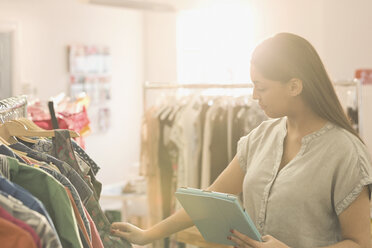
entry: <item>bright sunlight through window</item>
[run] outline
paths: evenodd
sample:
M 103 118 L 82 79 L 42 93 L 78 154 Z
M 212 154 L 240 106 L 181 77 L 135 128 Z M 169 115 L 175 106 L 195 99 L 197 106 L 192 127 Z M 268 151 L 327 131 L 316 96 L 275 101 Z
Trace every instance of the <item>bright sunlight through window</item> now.
M 247 4 L 225 4 L 211 6 L 205 9 L 189 10 L 180 12 L 177 22 L 177 59 L 178 81 L 183 84 L 208 83 L 214 84 L 221 83 L 227 84 L 246 83 L 250 83 L 249 72 L 249 63 L 251 54 L 254 47 L 252 34 L 254 34 L 252 19 L 252 14 Z

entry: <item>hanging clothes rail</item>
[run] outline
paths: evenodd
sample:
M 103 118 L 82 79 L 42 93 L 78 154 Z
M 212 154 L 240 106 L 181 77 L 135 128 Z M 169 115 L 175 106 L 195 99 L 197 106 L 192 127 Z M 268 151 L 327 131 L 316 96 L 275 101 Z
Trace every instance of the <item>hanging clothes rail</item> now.
M 180 88 L 191 89 L 196 89 L 215 88 L 253 88 L 253 84 L 249 83 L 235 84 L 187 84 L 167 83 L 160 83 L 146 82 L 144 85 L 144 89 L 176 89 Z
M 206 83 L 198 84 L 183 84 L 166 82 L 145 82 L 143 86 L 143 107 L 144 111 L 146 111 L 147 101 L 147 94 L 148 90 L 161 90 L 182 89 L 247 89 L 252 88 L 255 86 L 251 83 L 231 84 L 210 84 Z

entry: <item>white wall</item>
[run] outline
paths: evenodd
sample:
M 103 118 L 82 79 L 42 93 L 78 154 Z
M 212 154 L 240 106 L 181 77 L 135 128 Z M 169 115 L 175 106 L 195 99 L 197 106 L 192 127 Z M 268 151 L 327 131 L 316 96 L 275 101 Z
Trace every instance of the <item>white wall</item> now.
M 106 45 L 110 47 L 112 62 L 112 96 L 111 107 L 112 113 L 111 128 L 107 134 L 101 135 L 91 135 L 86 140 L 87 151 L 99 165 L 102 169 L 97 176 L 104 185 L 125 179 L 126 173 L 126 167 L 131 166 L 139 160 L 139 144 L 142 103 L 141 94 L 141 84 L 143 80 L 143 13 L 138 11 L 83 4 L 75 0 L 0 0 L 0 23 L 8 23 L 17 26 L 19 36 L 17 69 L 18 78 L 14 86 L 14 95 L 22 93 L 22 83 L 29 83 L 35 88 L 39 97 L 44 100 L 54 95 L 68 90 L 67 51 L 67 45 L 75 43 L 91 45 Z
M 325 18 L 324 27 L 324 45 L 325 51 L 324 56 L 330 73 L 333 78 L 337 80 L 348 79 L 354 77 L 354 73 L 356 69 L 367 68 L 372 68 L 372 0 L 341 1 L 335 0 L 328 0 L 324 2 L 324 14 Z
M 357 0 L 353 1 L 341 0 L 312 0 L 314 1 L 300 0 L 295 1 L 289 0 L 274 1 L 266 0 L 251 0 L 250 4 L 255 10 L 255 39 L 260 40 L 270 35 L 280 32 L 292 32 L 305 37 L 312 43 L 319 53 L 332 79 L 336 80 L 353 79 L 355 70 L 361 68 L 372 68 L 372 31 L 372 17 L 371 13 L 372 5 L 372 1 L 368 0 Z
M 172 12 L 144 12 L 144 35 L 145 63 L 145 81 L 152 82 L 177 82 L 177 70 L 176 41 L 176 26 L 177 14 Z

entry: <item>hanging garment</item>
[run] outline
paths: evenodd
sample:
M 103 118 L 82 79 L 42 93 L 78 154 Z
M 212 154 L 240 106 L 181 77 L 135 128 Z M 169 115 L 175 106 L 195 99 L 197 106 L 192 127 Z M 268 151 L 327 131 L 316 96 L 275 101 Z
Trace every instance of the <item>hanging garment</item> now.
M 201 125 L 200 116 L 203 106 L 200 97 L 195 97 L 177 113 L 176 119 L 172 128 L 171 137 L 172 141 L 176 144 L 179 151 L 179 158 L 178 167 L 179 171 L 177 179 L 179 183 L 177 187 L 182 186 L 180 185 L 197 188 L 200 188 L 199 159 L 202 144 L 201 139 Z
M 103 244 L 98 231 L 95 224 L 94 223 L 90 215 L 84 206 L 84 210 L 85 212 L 87 217 L 90 224 L 91 229 L 92 241 L 93 248 L 104 248 Z
M 93 172 L 95 176 L 96 175 L 100 169 L 100 168 L 91 158 L 79 145 L 78 143 L 73 140 L 71 140 L 74 151 L 89 165 Z
M 29 248 L 36 248 L 36 245 L 33 240 L 31 235 L 27 232 L 18 226 L 2 218 L 0 218 L 0 239 L 1 247 L 4 248 L 12 248 L 16 247 Z
M 52 140 L 53 146 L 53 156 L 67 163 L 73 167 L 78 173 L 88 184 L 93 186 L 92 189 L 95 194 L 96 199 L 99 200 L 102 188 L 102 184 L 98 181 L 96 179 L 93 173 L 90 177 L 83 173 L 79 166 L 79 165 L 72 147 L 71 141 L 70 134 L 68 130 L 55 130 L 55 136 Z
M 208 188 L 210 186 L 211 178 L 211 174 L 210 176 L 211 170 L 211 151 L 210 149 L 212 137 L 213 123 L 213 119 L 212 117 L 217 115 L 220 105 L 218 101 L 211 106 L 210 107 L 207 112 L 206 115 L 204 126 L 203 142 L 202 155 L 202 165 L 201 184 L 201 188 L 204 189 Z
M 11 157 L 16 158 L 19 162 L 24 163 L 26 163 L 26 161 L 19 156 L 17 155 L 10 149 L 5 145 L 1 144 L 0 147 L 0 154 L 1 154 Z
M 159 120 L 160 130 L 159 134 L 158 157 L 158 162 L 160 173 L 161 189 L 162 205 L 162 209 L 163 219 L 164 219 L 171 215 L 172 211 L 171 209 L 172 205 L 172 201 L 173 195 L 175 191 L 175 178 L 174 167 L 176 166 L 178 153 L 176 149 L 172 142 L 170 142 L 169 136 L 173 122 L 167 118 L 163 120 Z M 164 239 L 164 248 L 169 248 L 169 239 L 168 237 Z
M 227 120 L 227 112 L 225 107 L 221 107 L 216 110 L 214 117 L 212 114 L 212 122 L 213 122 L 211 130 L 211 141 L 209 146 L 210 154 L 210 166 L 209 171 L 210 169 L 209 176 L 210 174 L 209 183 L 210 186 L 226 167 L 229 163 L 228 157 Z
M 73 197 L 69 189 L 70 188 L 65 187 L 66 192 L 70 200 L 71 205 L 73 209 L 75 218 L 77 222 L 79 230 L 79 234 L 82 241 L 83 245 L 84 248 L 92 248 L 91 240 L 84 225 L 84 223 L 81 217 L 78 209 L 76 205 Z
M 96 199 L 92 196 L 85 205 L 87 210 L 90 214 L 99 232 L 101 239 L 103 243 L 104 247 L 121 248 L 125 248 L 132 247 L 130 243 L 127 241 L 123 239 L 121 239 L 117 237 L 110 236 L 110 233 L 111 225 L 100 206 Z
M 116 237 L 110 236 L 110 231 L 111 225 L 107 218 L 104 214 L 100 206 L 98 201 L 101 190 L 101 184 L 97 181 L 92 180 L 91 184 L 93 189 L 94 194 L 93 194 L 85 205 L 87 209 L 95 223 L 100 234 L 103 244 L 108 247 L 131 247 L 131 244 L 125 240 Z M 74 168 L 78 167 L 78 164 L 70 143 L 71 141 L 69 133 L 65 130 L 55 130 L 55 136 L 52 141 L 54 154 L 58 158 L 65 162 L 68 161 L 75 164 Z M 85 177 L 85 182 L 89 182 L 89 178 Z
M 43 166 L 37 167 L 45 171 L 52 176 L 64 186 L 68 188 L 69 190 L 68 194 L 70 194 L 73 199 L 75 205 L 76 203 L 76 207 L 78 210 L 79 215 L 82 220 L 84 224 L 84 228 L 85 228 L 90 241 L 91 241 L 91 232 L 89 222 L 86 215 L 84 211 L 82 202 L 75 188 L 67 178 L 61 174 L 49 168 Z
M 232 114 L 231 119 L 228 121 L 231 122 L 231 126 L 229 130 L 231 135 L 229 138 L 230 149 L 230 161 L 233 159 L 237 152 L 237 144 L 240 138 L 244 136 L 245 135 L 247 135 L 245 127 L 245 120 L 246 116 L 245 115 L 248 108 L 247 106 L 234 106 L 232 110 Z
M 36 247 L 41 248 L 41 242 L 39 237 L 36 233 L 29 225 L 22 221 L 16 218 L 10 214 L 3 208 L 0 205 L 0 218 L 2 218 L 7 220 L 16 225 L 20 227 L 24 230 L 30 234 L 36 246 Z
M 45 217 L 50 225 L 54 232 L 56 232 L 56 230 L 54 224 L 44 206 L 40 201 L 27 191 L 25 189 L 18 185 L 13 183 L 4 177 L 0 175 L 0 190 L 10 195 L 20 201 L 27 207 L 39 213 Z
M 75 144 L 72 141 L 67 130 L 55 130 L 56 136 L 52 142 L 48 140 L 43 140 L 39 139 L 35 144 L 23 143 L 32 149 L 49 155 L 70 165 L 69 163 L 74 164 L 71 166 L 76 172 L 90 187 L 96 194 L 96 198 L 99 199 L 100 193 L 102 189 L 102 184 L 96 180 L 95 175 L 88 164 L 75 152 L 72 149 L 71 145 Z M 74 168 L 78 168 L 77 170 Z
M 99 231 L 101 239 L 105 247 L 131 247 L 131 245 L 126 241 L 119 238 L 110 236 L 110 224 L 103 212 L 100 206 L 96 196 L 94 196 L 92 190 L 76 171 L 72 168 L 65 162 L 63 162 L 48 154 L 44 153 L 31 149 L 23 144 L 18 143 L 11 145 L 12 148 L 16 148 L 24 152 L 27 152 L 27 155 L 33 158 L 47 162 L 51 162 L 57 166 L 61 170 L 62 174 L 66 176 L 70 181 L 76 189 L 83 203 L 93 219 L 96 226 Z M 46 142 L 37 142 L 34 147 L 39 146 L 38 150 L 42 147 L 46 150 L 50 151 L 50 145 Z M 56 144 L 52 144 L 52 151 L 56 150 Z M 66 153 L 60 152 L 61 156 Z
M 63 174 L 67 177 L 77 190 L 82 201 L 95 223 L 100 234 L 101 239 L 104 245 L 108 247 L 131 247 L 131 245 L 126 241 L 119 238 L 110 236 L 110 224 L 107 218 L 104 214 L 97 199 L 99 197 L 93 193 L 93 186 L 89 187 L 87 183 L 81 177 L 78 173 L 65 162 L 63 162 L 48 154 L 31 149 L 23 144 L 17 143 L 17 146 L 12 145 L 13 148 L 17 148 L 27 152 L 28 156 L 38 159 L 44 159 L 45 162 L 51 162 L 57 165 Z M 46 151 L 57 151 L 58 155 L 63 159 L 68 160 L 72 158 L 66 158 L 71 153 L 64 149 L 60 149 L 56 148 L 61 145 L 66 136 L 59 136 L 52 145 L 48 142 L 38 141 L 33 147 L 38 150 L 42 149 Z
M 157 109 L 156 107 L 153 107 L 148 110 L 145 113 L 142 120 L 141 131 L 141 140 L 140 163 L 140 174 L 147 178 L 147 190 L 149 210 L 149 219 L 150 225 L 154 225 L 162 220 L 163 218 L 162 200 L 161 191 L 160 170 L 158 164 L 158 158 L 159 134 L 160 130 L 159 125 L 159 121 L 156 115 Z M 153 248 L 164 248 L 164 240 L 158 240 L 152 243 Z
M 42 247 L 45 248 L 62 248 L 62 246 L 55 230 L 53 230 L 51 226 L 45 217 L 39 213 L 35 211 L 30 209 L 21 203 L 22 202 L 5 193 L 0 190 L 0 204 L 6 211 L 19 220 L 23 221 L 31 227 L 37 234 L 40 238 Z
M 66 163 L 53 157 L 48 154 L 37 151 L 30 148 L 23 144 L 18 142 L 9 146 L 13 149 L 26 153 L 27 156 L 37 160 L 45 162 L 49 165 L 51 163 L 58 167 L 59 171 L 70 180 L 70 181 L 74 186 L 78 193 L 83 203 L 87 202 L 89 198 L 93 195 L 93 192 L 83 179 L 82 179 L 77 172 Z
M 83 247 L 78 233 L 78 229 L 77 225 L 69 199 L 65 190 L 61 184 L 52 177 L 42 170 L 18 163 L 18 161 L 12 158 L 1 155 L 0 158 L 0 164 L 1 171 L 6 172 L 2 174 L 8 174 L 11 181 L 23 187 L 40 200 L 44 204 L 54 223 L 59 237 L 63 246 L 75 248 L 76 247 Z

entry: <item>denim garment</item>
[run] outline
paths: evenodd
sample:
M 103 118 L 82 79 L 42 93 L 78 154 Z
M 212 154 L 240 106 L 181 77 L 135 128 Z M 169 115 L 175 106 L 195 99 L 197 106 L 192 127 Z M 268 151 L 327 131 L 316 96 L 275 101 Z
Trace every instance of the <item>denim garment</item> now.
M 54 150 L 58 150 L 58 146 L 64 143 L 68 144 L 70 141 L 73 142 L 73 140 L 69 138 L 69 133 L 64 133 L 66 134 L 56 135 L 55 139 L 53 144 L 50 140 L 39 140 L 34 144 L 26 144 L 32 149 L 41 152 L 46 153 L 52 156 L 56 156 Z M 84 160 L 80 156 L 80 155 L 74 152 L 76 160 L 79 166 L 80 171 L 83 171 L 80 175 L 84 180 L 96 194 L 96 198 L 99 199 L 102 187 L 102 184 L 96 180 L 95 175 Z M 66 156 L 55 157 L 65 162 L 69 162 L 70 158 L 66 158 Z M 56 134 L 60 132 L 56 130 Z M 67 144 L 66 147 L 70 147 Z M 60 155 L 64 155 L 61 152 Z
M 53 157 L 45 153 L 40 152 L 32 149 L 21 143 L 16 143 L 9 146 L 12 148 L 19 151 L 24 152 L 31 158 L 48 163 L 51 163 L 57 166 L 61 173 L 62 174 L 67 177 L 74 186 L 78 193 L 81 199 L 84 204 L 89 199 L 93 192 L 90 188 L 74 169 L 71 168 L 68 164 Z
M 75 152 L 77 152 L 80 157 L 89 165 L 92 170 L 93 174 L 96 175 L 100 168 L 91 158 L 79 145 L 76 141 L 72 140 L 72 145 Z
M 104 214 L 100 206 L 98 201 L 99 197 L 98 194 L 94 194 L 94 197 L 91 197 L 89 201 L 85 205 L 97 227 L 104 245 L 106 247 L 131 247 L 131 245 L 126 241 L 121 240 L 120 238 L 112 237 L 110 235 L 110 224 L 107 218 Z M 68 130 L 55 130 L 55 137 L 52 139 L 54 155 L 59 159 L 66 162 L 73 164 L 73 167 L 79 167 L 71 145 L 71 140 Z M 100 189 L 99 192 L 93 191 L 96 193 L 100 193 Z M 92 181 L 93 185 L 95 183 Z
M 75 219 L 77 223 L 80 237 L 81 240 L 83 245 L 83 248 L 93 248 L 91 242 L 91 240 L 88 235 L 82 219 L 70 191 L 67 187 L 64 187 L 68 196 L 71 205 L 73 210 Z
M 80 168 L 73 149 L 72 147 L 70 135 L 68 130 L 55 130 L 55 136 L 52 140 L 53 146 L 53 155 L 57 158 L 69 164 L 75 169 L 88 185 L 92 185 L 94 187 L 90 188 L 95 192 L 95 196 L 98 201 L 99 199 L 102 187 L 101 183 L 97 181 L 93 173 L 92 172 L 90 177 L 85 175 Z
M 114 247 L 112 248 L 121 247 L 132 247 L 130 243 L 125 240 L 115 237 L 110 236 L 110 223 L 107 218 L 104 214 L 100 206 L 96 194 L 94 197 L 92 194 L 88 201 L 83 201 L 84 205 L 94 222 L 100 235 L 102 241 L 105 247 Z M 44 155 L 44 156 L 53 158 L 55 160 L 60 161 L 53 157 L 47 154 L 37 151 L 33 150 L 22 144 L 18 143 L 17 148 L 21 148 L 28 151 L 27 153 L 32 153 L 30 154 L 38 153 Z M 42 150 L 51 152 L 50 146 L 47 142 L 40 140 L 35 144 L 39 144 L 34 148 L 38 149 L 44 149 Z M 59 164 L 55 161 L 53 163 L 57 165 Z M 69 168 L 76 173 L 70 166 Z M 53 144 L 53 150 L 56 148 Z M 69 180 L 74 184 L 71 179 Z
M 16 154 L 10 149 L 5 145 L 1 144 L 3 145 L 0 145 L 0 154 L 1 154 L 11 157 L 16 158 L 19 162 L 26 163 L 23 159 Z
M 32 144 L 24 142 L 24 144 L 33 149 L 40 152 L 46 153 L 52 156 L 56 156 L 55 155 L 53 151 L 53 144 L 50 140 L 46 140 L 39 139 L 36 143 Z M 89 172 L 90 168 L 88 164 L 75 152 L 74 153 L 80 169 L 82 171 L 83 175 L 87 175 Z
M 53 230 L 51 226 L 44 216 L 35 211 L 32 210 L 22 204 L 22 202 L 16 199 L 4 192 L 0 191 L 0 205 L 9 213 L 16 218 L 24 222 L 30 226 L 37 234 L 40 238 L 41 242 L 43 248 L 62 248 L 62 245 L 55 230 Z
M 18 184 L 26 189 L 43 203 L 51 217 L 55 226 L 63 247 L 81 248 L 82 244 L 78 232 L 78 228 L 70 202 L 64 187 L 55 179 L 42 170 L 25 165 L 12 158 L 0 155 L 2 162 L 1 164 L 8 164 L 0 167 L 3 170 L 7 168 L 8 170 L 9 179 L 13 182 Z
M 91 240 L 91 231 L 88 219 L 84 211 L 83 205 L 79 196 L 78 193 L 75 188 L 67 178 L 63 175 L 49 168 L 47 168 L 43 166 L 39 167 L 39 168 L 45 171 L 59 181 L 63 186 L 67 187 L 70 191 L 74 201 L 76 205 L 80 215 L 84 223 L 84 225 L 86 229 L 90 240 Z

